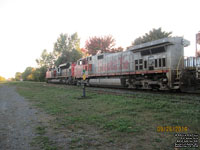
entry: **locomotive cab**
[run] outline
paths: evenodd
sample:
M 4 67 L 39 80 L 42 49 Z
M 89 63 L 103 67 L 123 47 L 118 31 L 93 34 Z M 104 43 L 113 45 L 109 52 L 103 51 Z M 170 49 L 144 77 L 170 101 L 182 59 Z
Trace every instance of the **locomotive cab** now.
M 75 71 L 74 73 L 76 78 L 80 80 L 82 77 L 84 73 L 86 76 L 87 79 L 89 77 L 87 76 L 91 73 L 92 69 L 92 63 L 91 65 L 92 57 L 92 56 L 84 58 L 78 60 L 77 63 L 76 68 L 75 66 Z

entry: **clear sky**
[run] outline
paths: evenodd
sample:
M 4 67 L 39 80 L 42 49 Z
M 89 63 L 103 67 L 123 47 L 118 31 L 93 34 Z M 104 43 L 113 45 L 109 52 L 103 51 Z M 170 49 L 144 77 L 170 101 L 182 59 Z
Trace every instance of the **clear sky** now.
M 195 35 L 200 29 L 200 12 L 200 0 L 0 0 L 0 76 L 9 77 L 14 77 L 15 72 L 23 72 L 27 66 L 37 67 L 35 59 L 39 58 L 44 48 L 51 52 L 53 49 L 53 45 L 60 33 L 65 33 L 72 34 L 76 31 L 81 39 L 81 47 L 84 47 L 86 41 L 89 37 L 96 36 L 112 35 L 116 40 L 116 45 L 124 47 L 130 46 L 132 41 L 139 36 L 144 34 L 153 28 L 157 28 L 162 27 L 163 30 L 168 32 L 172 31 L 174 36 L 183 36 L 191 42 L 191 45 L 185 49 L 185 56 L 194 56 L 195 50 Z

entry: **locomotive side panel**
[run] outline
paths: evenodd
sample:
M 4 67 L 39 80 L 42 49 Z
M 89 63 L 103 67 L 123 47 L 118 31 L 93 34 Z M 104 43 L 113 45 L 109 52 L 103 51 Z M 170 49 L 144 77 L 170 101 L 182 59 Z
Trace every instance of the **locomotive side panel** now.
M 106 55 L 107 70 L 107 74 L 112 76 L 115 75 L 120 75 L 122 71 L 122 55 L 123 53 L 121 52 L 117 52 L 119 53 L 110 54 Z
M 103 71 L 103 67 L 104 55 L 102 54 L 100 55 L 98 55 L 97 58 L 97 68 L 96 72 L 97 70 L 96 74 L 100 76 L 101 74 L 102 76 Z
M 129 56 L 128 60 L 129 58 L 129 72 L 134 72 L 135 71 L 134 68 L 134 57 L 135 57 L 133 52 L 131 51 L 127 51 L 127 55 Z M 128 65 L 126 63 L 124 64 Z M 127 61 L 123 61 L 125 62 Z
M 72 64 L 71 67 L 71 75 L 74 79 L 75 75 L 75 70 L 76 64 Z
M 106 55 L 104 55 L 104 59 L 102 59 L 102 70 L 101 68 L 102 72 L 102 73 L 105 77 L 107 74 L 107 59 Z
M 122 72 L 122 54 L 124 53 L 118 52 L 120 53 L 116 53 L 116 58 L 115 56 L 116 59 L 116 63 L 117 61 L 116 66 L 116 72 L 117 74 L 121 74 Z
M 92 67 L 91 76 L 95 76 L 97 73 L 97 65 L 98 67 L 97 60 L 97 56 L 95 55 L 96 56 L 92 56 L 92 60 L 91 61 Z
M 107 70 L 107 74 L 111 74 L 112 72 L 112 55 L 107 55 L 106 58 L 107 68 L 106 66 Z
M 119 60 L 121 67 L 120 65 L 122 74 L 125 74 L 123 73 L 128 74 L 131 72 L 129 71 L 134 71 L 130 68 L 133 68 L 133 53 L 129 51 L 123 53 L 121 53 L 121 55 L 120 62 Z
M 74 71 L 74 76 L 77 78 L 81 78 L 82 76 L 83 66 L 81 65 L 76 65 Z

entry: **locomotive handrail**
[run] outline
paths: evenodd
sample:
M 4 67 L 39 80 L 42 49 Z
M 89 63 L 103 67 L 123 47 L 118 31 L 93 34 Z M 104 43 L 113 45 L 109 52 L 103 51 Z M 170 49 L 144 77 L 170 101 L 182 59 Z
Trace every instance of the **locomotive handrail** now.
M 186 57 L 186 59 L 184 59 L 184 66 L 187 67 L 200 67 L 200 57 Z

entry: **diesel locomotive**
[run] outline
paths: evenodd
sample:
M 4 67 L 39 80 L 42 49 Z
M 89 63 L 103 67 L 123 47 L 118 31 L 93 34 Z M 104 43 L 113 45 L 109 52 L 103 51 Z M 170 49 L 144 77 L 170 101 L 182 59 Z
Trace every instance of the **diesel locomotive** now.
M 80 84 L 84 77 L 84 82 L 89 86 L 111 86 L 128 88 L 143 89 L 168 90 L 180 90 L 185 92 L 190 91 L 196 91 L 200 90 L 200 57 L 184 57 L 184 47 L 188 46 L 191 43 L 181 37 L 171 37 L 157 40 L 134 46 L 129 47 L 126 51 L 115 53 L 104 53 L 79 59 L 77 62 L 66 63 L 61 65 L 57 68 L 49 68 L 46 74 L 46 78 L 47 82 L 56 82 L 68 84 Z

